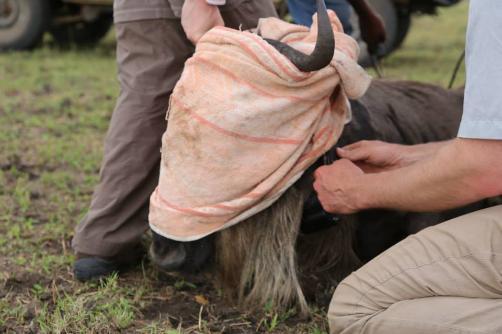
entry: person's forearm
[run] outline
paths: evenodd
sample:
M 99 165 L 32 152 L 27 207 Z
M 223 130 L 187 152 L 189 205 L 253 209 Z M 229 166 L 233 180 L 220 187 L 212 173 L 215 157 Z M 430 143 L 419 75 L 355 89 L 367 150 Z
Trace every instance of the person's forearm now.
M 205 0 L 185 0 L 182 8 L 181 17 L 181 24 L 185 32 L 187 38 L 195 45 L 203 35 L 211 29 L 217 26 L 224 26 L 224 22 L 217 6 L 211 5 Z
M 434 155 L 439 151 L 439 149 L 452 142 L 449 140 L 447 141 L 433 142 L 422 144 L 412 145 L 405 148 L 405 154 L 403 154 L 402 159 L 399 163 L 401 167 L 405 167 L 422 160 L 431 158 Z
M 496 166 L 500 161 L 499 157 L 502 153 L 500 146 L 484 145 L 478 141 L 457 140 L 441 146 L 438 151 L 429 158 L 406 167 L 386 172 L 374 174 L 366 174 L 355 187 L 357 192 L 359 202 L 357 206 L 361 209 L 376 208 L 388 208 L 412 211 L 437 211 L 456 207 L 488 197 L 498 195 L 502 192 L 501 181 L 496 177 L 502 177 L 502 174 Z M 491 141 L 480 141 L 485 143 Z

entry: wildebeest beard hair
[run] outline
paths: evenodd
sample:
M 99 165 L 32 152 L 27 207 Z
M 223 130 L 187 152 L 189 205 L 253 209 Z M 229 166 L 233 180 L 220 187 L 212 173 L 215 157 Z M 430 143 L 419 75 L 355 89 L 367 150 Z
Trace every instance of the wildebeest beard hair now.
M 353 251 L 352 242 L 354 225 L 347 221 L 342 222 L 335 228 L 331 228 L 319 233 L 305 235 L 300 232 L 304 198 L 312 191 L 307 185 L 298 182 L 292 188 L 288 189 L 282 197 L 269 208 L 238 224 L 217 234 L 216 239 L 216 269 L 217 280 L 233 300 L 237 300 L 240 305 L 247 308 L 258 308 L 264 305 L 269 305 L 274 308 L 283 308 L 294 305 L 304 314 L 309 313 L 307 299 L 312 299 L 317 292 L 335 286 L 339 280 L 359 266 L 359 260 Z

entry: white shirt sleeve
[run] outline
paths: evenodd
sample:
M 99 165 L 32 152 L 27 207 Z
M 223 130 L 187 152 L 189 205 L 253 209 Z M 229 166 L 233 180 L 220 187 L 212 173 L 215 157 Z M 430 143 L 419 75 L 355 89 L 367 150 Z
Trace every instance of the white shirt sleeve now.
M 466 47 L 466 83 L 463 115 L 459 130 L 458 137 L 478 139 L 495 139 L 502 140 L 502 0 L 471 0 L 470 5 Z

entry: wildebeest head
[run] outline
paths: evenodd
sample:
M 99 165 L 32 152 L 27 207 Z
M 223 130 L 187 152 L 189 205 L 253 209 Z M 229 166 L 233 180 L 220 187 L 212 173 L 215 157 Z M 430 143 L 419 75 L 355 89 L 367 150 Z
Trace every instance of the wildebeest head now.
M 153 235 L 153 241 L 150 250 L 150 255 L 157 266 L 166 270 L 184 270 L 191 271 L 198 270 L 210 256 L 212 248 L 210 238 L 204 238 L 198 241 L 183 243 L 165 238 L 152 231 Z M 317 71 L 329 65 L 334 55 L 335 44 L 334 35 L 325 4 L 323 0 L 317 0 L 317 39 L 314 49 L 310 55 L 305 54 L 280 41 L 271 39 L 264 39 L 271 45 L 287 58 L 300 70 L 306 72 Z

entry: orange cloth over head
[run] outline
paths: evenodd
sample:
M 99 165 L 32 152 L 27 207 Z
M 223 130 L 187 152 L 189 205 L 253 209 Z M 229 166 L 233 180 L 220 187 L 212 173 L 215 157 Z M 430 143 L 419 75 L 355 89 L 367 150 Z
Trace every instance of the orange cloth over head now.
M 257 34 L 220 27 L 211 30 L 198 42 L 195 53 L 186 63 L 183 73 L 172 94 L 168 112 L 168 126 L 162 140 L 162 157 L 159 184 L 150 198 L 149 226 L 157 233 L 168 238 L 181 241 L 195 240 L 239 222 L 269 207 L 298 179 L 307 168 L 336 143 L 350 114 L 348 99 L 360 97 L 369 86 L 370 78 L 357 63 L 358 49 L 357 43 L 343 32 L 339 20 L 331 10 L 329 14 L 335 34 L 336 50 L 330 65 L 316 72 L 302 72 Z M 315 20 L 311 29 L 287 23 L 275 18 L 260 19 L 258 30 L 263 37 L 278 39 L 308 54 L 314 47 L 317 33 Z M 333 92 L 338 86 L 340 92 L 333 98 Z

